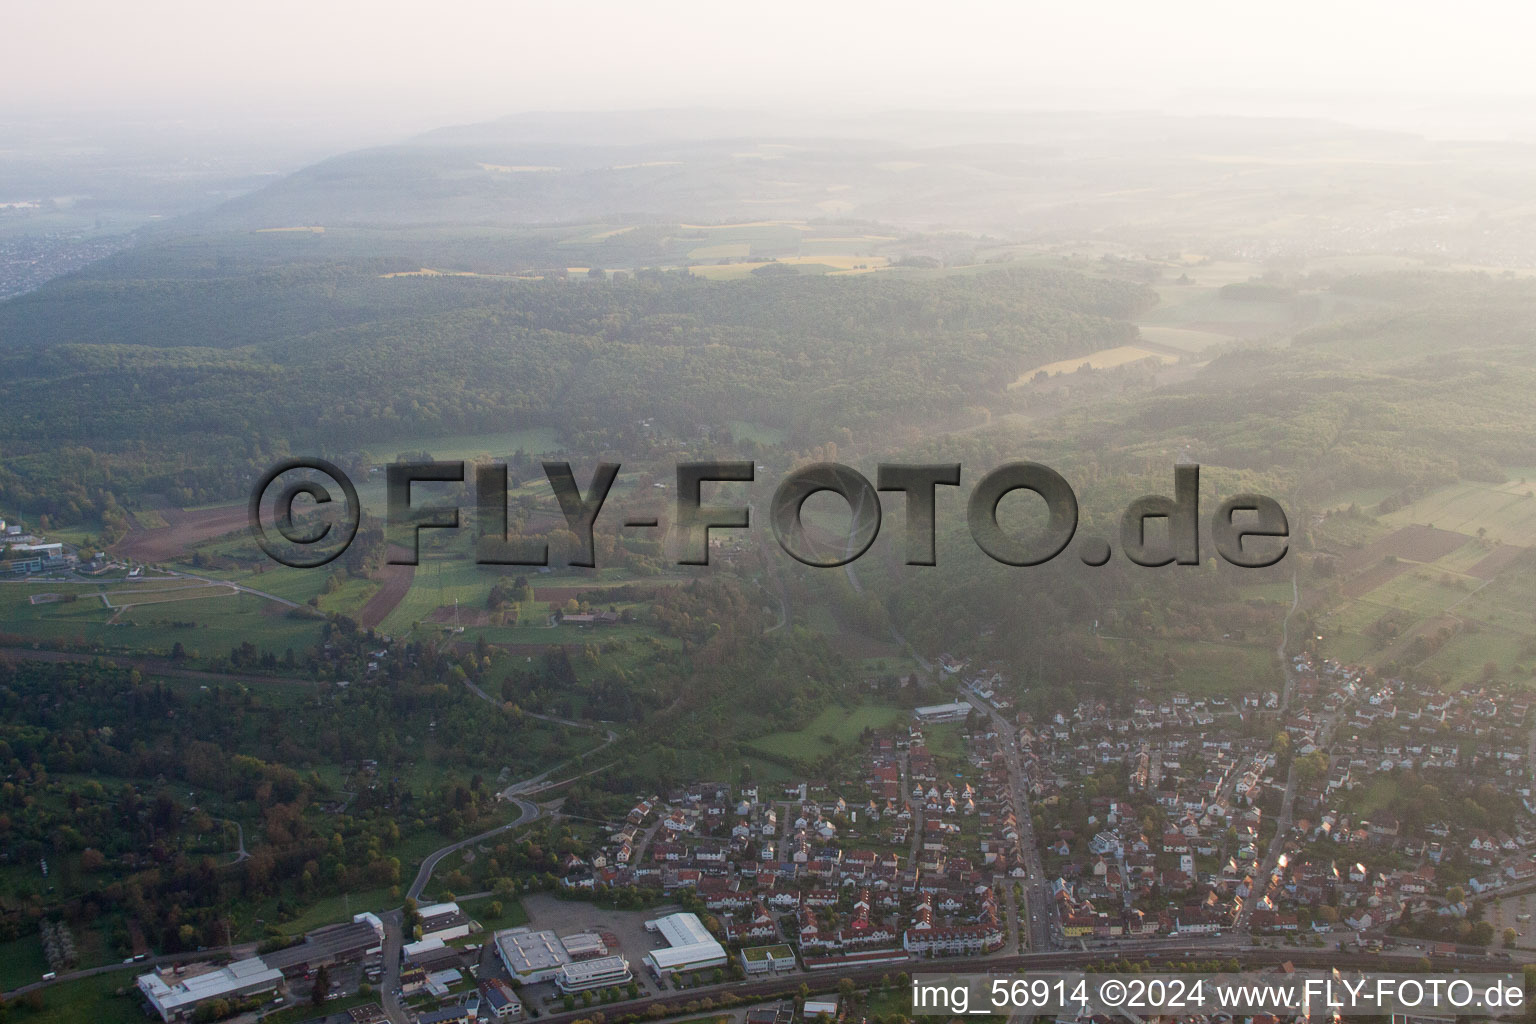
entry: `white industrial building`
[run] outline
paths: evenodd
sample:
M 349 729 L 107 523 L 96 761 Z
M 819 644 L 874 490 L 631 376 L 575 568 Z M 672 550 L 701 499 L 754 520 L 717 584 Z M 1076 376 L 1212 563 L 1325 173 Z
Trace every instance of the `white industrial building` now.
M 668 948 L 653 950 L 644 957 L 645 962 L 657 976 L 674 971 L 686 971 L 723 965 L 727 962 L 726 952 L 723 946 L 711 936 L 698 917 L 692 913 L 675 913 L 646 923 L 646 929 L 660 934 L 668 944 Z
M 834 1021 L 838 1014 L 838 1003 L 835 999 L 831 1000 L 814 1000 L 806 999 L 802 1007 L 802 1016 L 805 1021 L 814 1021 L 821 1016 Z
M 633 978 L 628 960 L 619 954 L 569 963 L 563 966 L 556 975 L 557 986 L 564 994 L 628 983 Z
M 434 937 L 410 943 L 404 944 L 401 948 L 401 954 L 404 960 L 411 961 L 417 959 L 420 955 L 444 948 L 446 944 L 441 939 Z
M 455 902 L 447 902 L 419 907 L 417 912 L 421 920 L 422 940 L 437 938 L 446 942 L 469 935 L 471 921 Z
M 270 967 L 259 957 L 253 957 L 218 968 L 199 970 L 195 967 L 161 970 L 137 977 L 137 985 L 150 1004 L 165 1022 L 190 1018 L 201 1004 L 217 999 L 232 1000 L 261 993 L 276 991 L 283 982 L 283 972 Z
M 944 704 L 920 707 L 915 709 L 914 716 L 922 722 L 931 723 L 958 721 L 966 719 L 974 707 L 969 702 L 953 702 Z

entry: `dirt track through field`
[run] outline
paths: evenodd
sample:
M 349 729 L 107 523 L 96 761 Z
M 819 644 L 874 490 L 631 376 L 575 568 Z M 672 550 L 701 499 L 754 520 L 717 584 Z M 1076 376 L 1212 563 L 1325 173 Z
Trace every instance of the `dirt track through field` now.
M 360 611 L 358 617 L 359 624 L 368 629 L 376 629 L 400 603 L 410 588 L 415 574 L 415 566 L 387 564 L 380 571 L 379 576 L 382 586 L 370 598 Z

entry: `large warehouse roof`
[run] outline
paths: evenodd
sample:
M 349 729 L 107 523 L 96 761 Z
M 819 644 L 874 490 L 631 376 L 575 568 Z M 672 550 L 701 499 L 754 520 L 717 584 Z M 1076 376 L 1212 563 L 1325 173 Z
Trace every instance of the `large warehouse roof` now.
M 672 948 L 702 943 L 716 943 L 697 915 L 690 913 L 676 913 L 656 919 L 653 923 Z
M 647 954 L 647 959 L 660 971 L 683 969 L 694 966 L 704 966 L 725 962 L 725 950 L 709 933 L 697 916 L 691 913 L 677 913 L 649 922 L 667 941 L 669 948 L 654 950 Z
M 542 974 L 551 974 L 571 960 L 560 941 L 552 931 L 535 931 L 523 927 L 497 932 L 494 937 L 495 946 L 508 971 L 525 981 Z
M 232 963 L 224 967 L 195 974 L 178 976 L 171 972 L 169 984 L 159 971 L 137 977 L 137 985 L 165 1020 L 189 1011 L 203 1001 L 245 994 L 265 989 L 275 989 L 284 980 L 281 972 L 267 966 L 259 956 Z

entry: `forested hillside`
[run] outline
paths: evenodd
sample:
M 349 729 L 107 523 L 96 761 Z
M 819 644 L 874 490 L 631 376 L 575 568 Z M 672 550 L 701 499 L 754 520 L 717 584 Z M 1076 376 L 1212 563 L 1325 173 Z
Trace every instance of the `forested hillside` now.
M 1050 270 L 1001 269 L 973 275 L 922 279 L 771 276 L 724 283 L 675 274 L 523 281 L 446 277 L 381 277 L 376 267 L 304 265 L 156 279 L 154 250 L 140 250 L 88 276 L 67 280 L 0 307 L 0 437 L 7 459 L 0 471 L 0 503 L 57 516 L 100 507 L 103 491 L 145 486 L 205 501 L 239 496 L 239 482 L 224 479 L 226 466 L 254 464 L 280 448 L 342 452 L 391 438 L 420 446 L 435 436 L 557 425 L 575 451 L 636 448 L 643 433 L 695 437 L 732 420 L 749 420 L 788 432 L 806 446 L 871 436 L 900 422 L 958 423 L 1006 397 L 1006 384 L 1029 366 L 1122 343 L 1136 333 L 1126 319 L 1154 301 L 1143 287 Z M 81 469 L 54 473 L 64 460 Z

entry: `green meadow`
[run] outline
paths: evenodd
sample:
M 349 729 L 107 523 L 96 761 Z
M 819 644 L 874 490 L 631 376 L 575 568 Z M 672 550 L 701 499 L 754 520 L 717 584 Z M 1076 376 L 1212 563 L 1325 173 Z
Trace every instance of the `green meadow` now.
M 853 744 L 865 729 L 884 729 L 906 722 L 912 714 L 908 708 L 877 705 L 862 705 L 850 708 L 835 705 L 825 709 L 803 727 L 796 730 L 771 733 L 750 741 L 749 746 L 765 753 L 805 761 L 810 761 Z

